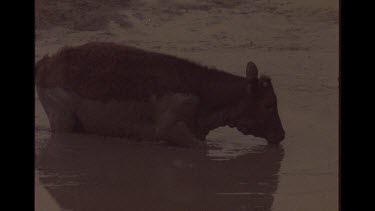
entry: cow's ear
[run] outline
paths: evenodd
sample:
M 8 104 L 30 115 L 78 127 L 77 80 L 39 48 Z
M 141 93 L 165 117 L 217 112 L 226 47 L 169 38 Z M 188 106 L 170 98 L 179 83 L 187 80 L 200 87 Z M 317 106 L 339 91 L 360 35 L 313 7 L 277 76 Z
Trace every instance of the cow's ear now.
M 246 69 L 246 78 L 250 80 L 252 80 L 257 79 L 258 75 L 258 70 L 256 66 L 253 62 L 248 62 Z

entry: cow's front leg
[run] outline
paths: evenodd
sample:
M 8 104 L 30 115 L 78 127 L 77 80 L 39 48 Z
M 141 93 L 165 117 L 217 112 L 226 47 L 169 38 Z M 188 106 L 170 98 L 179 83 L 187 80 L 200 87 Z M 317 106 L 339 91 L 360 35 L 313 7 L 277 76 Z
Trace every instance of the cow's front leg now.
M 163 128 L 158 130 L 157 134 L 160 139 L 164 140 L 173 145 L 175 145 L 192 148 L 201 148 L 205 147 L 205 146 L 204 142 L 200 140 L 192 133 L 190 128 L 189 128 L 185 122 L 181 121 L 177 122 L 175 122 L 175 123 Z
M 179 94 L 170 96 L 159 99 L 159 102 L 157 103 L 156 112 L 157 116 L 156 127 L 156 134 L 158 139 L 164 140 L 172 144 L 188 147 L 204 147 L 205 145 L 202 139 L 201 141 L 196 134 L 195 114 L 198 106 L 199 101 L 195 96 Z

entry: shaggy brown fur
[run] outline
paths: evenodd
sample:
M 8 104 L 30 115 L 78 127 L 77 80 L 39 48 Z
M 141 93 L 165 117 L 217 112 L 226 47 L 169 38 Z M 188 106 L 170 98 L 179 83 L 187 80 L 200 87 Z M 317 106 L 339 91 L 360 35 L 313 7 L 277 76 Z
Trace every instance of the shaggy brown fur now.
M 112 43 L 106 43 L 94 42 L 75 47 L 65 47 L 51 57 L 46 56 L 36 64 L 36 82 L 38 87 L 61 87 L 69 91 L 73 91 L 85 98 L 102 101 L 134 99 L 141 100 L 145 100 L 152 95 L 162 95 L 168 93 L 188 93 L 196 95 L 203 101 L 201 105 L 208 108 L 220 107 L 237 102 L 246 94 L 246 85 L 248 82 L 245 77 L 240 77 L 218 70 L 206 67 L 189 61 L 172 56 L 143 50 L 132 47 L 124 46 Z

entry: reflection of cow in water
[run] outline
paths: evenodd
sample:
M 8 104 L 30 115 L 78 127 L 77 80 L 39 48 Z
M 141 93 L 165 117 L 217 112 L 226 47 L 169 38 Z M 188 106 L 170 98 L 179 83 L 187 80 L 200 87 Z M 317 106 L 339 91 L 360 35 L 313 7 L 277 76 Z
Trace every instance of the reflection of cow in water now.
M 176 147 L 167 147 L 158 145 L 119 141 L 115 138 L 107 138 L 66 133 L 53 135 L 40 150 L 36 160 L 36 167 L 40 179 L 40 183 L 56 201 L 61 208 L 68 210 L 91 211 L 116 210 L 145 211 L 164 211 L 168 210 L 185 211 L 205 210 L 224 211 L 236 210 L 270 211 L 274 200 L 274 194 L 278 187 L 280 165 L 284 156 L 282 145 L 272 147 L 264 145 L 254 146 L 250 152 L 229 160 L 216 161 L 207 156 L 207 150 L 193 150 Z M 41 205 L 42 207 L 46 203 L 44 198 Z
M 277 100 L 270 79 L 265 76 L 258 77 L 257 67 L 252 63 L 248 63 L 246 73 L 247 77 L 241 77 L 203 66 L 175 57 L 110 43 L 89 43 L 76 47 L 66 47 L 51 57 L 46 56 L 36 64 L 36 81 L 39 98 L 46 111 L 53 131 L 58 132 L 86 132 L 109 136 L 128 137 L 150 140 L 164 140 L 178 145 L 191 146 L 201 145 L 209 131 L 218 127 L 228 125 L 236 128 L 244 134 L 249 134 L 265 138 L 272 143 L 278 143 L 284 139 L 284 131 L 277 110 Z

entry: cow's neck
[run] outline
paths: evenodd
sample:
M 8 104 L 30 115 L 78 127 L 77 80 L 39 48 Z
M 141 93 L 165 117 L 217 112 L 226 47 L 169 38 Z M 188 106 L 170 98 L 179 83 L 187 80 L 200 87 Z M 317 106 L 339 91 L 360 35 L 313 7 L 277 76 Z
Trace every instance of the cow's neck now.
M 235 118 L 237 112 L 236 111 L 240 102 L 246 97 L 247 93 L 246 94 L 247 88 L 248 80 L 243 77 L 237 76 L 222 72 L 214 72 L 216 73 L 209 76 L 207 80 L 202 83 L 198 83 L 199 86 L 195 92 L 200 98 L 201 105 L 201 109 L 199 112 L 198 119 L 199 135 L 204 138 L 210 131 L 220 127 L 228 125 L 228 120 Z M 196 79 L 194 82 L 196 83 Z

